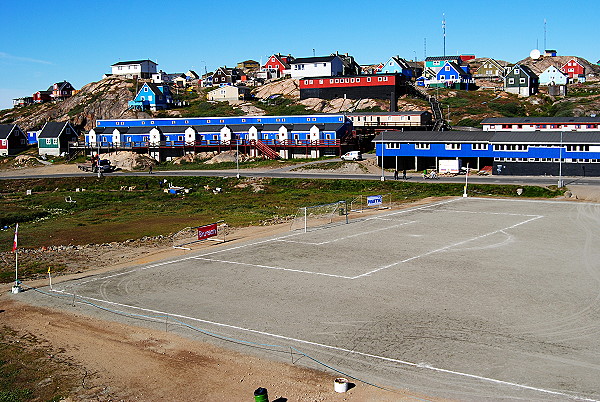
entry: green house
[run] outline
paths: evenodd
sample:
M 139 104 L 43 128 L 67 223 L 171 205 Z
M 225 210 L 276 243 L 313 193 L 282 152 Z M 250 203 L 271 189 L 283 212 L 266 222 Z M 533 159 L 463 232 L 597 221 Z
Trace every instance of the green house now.
M 70 122 L 47 122 L 42 129 L 38 136 L 38 153 L 41 155 L 50 155 L 59 156 L 69 152 L 69 142 L 74 142 L 78 140 L 78 132 L 72 125 Z

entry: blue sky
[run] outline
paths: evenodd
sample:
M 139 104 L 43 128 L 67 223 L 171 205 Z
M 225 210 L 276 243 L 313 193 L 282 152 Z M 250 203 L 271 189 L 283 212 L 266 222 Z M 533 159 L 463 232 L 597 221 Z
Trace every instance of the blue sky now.
M 100 79 L 114 62 L 149 58 L 159 63 L 159 68 L 167 72 L 183 72 L 194 68 L 199 74 L 222 65 L 233 66 L 239 61 L 250 59 L 262 61 L 275 52 L 301 57 L 330 54 L 336 51 L 352 54 L 360 64 L 382 62 L 396 54 L 408 59 L 423 59 L 425 39 L 427 56 L 443 55 L 442 14 L 446 15 L 446 54 L 472 54 L 515 62 L 529 55 L 531 49 L 544 47 L 544 18 L 547 22 L 546 47 L 558 50 L 559 54 L 583 57 L 594 63 L 600 58 L 597 29 L 600 2 L 592 1 L 566 3 L 558 0 L 534 1 L 500 5 L 496 2 L 460 3 L 434 0 L 423 3 L 383 0 L 379 2 L 311 0 L 299 2 L 258 2 L 230 0 L 226 2 L 133 0 L 77 1 L 71 0 L 33 1 L 0 0 L 0 14 L 4 17 L 0 30 L 0 109 L 12 107 L 12 98 L 29 95 L 62 80 L 70 81 L 76 88 Z

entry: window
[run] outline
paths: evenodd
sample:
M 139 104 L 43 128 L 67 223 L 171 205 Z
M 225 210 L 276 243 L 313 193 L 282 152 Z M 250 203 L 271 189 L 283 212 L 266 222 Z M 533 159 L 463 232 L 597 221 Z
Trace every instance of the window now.
M 144 87 L 144 92 L 148 92 L 148 88 L 146 87 Z
M 401 145 L 400 143 L 386 143 L 385 145 L 386 149 L 400 149 Z
M 428 143 L 415 143 L 415 149 L 424 150 L 429 150 L 430 148 L 430 144 Z
M 454 80 L 455 78 L 456 80 L 456 76 L 454 75 L 450 75 L 450 79 Z
M 313 85 L 313 80 L 310 80 L 309 83 L 311 85 Z
M 156 123 L 153 121 L 152 121 L 149 123 L 153 125 Z
M 450 144 L 445 144 L 445 149 L 448 150 L 460 150 L 461 148 L 461 144 L 452 143 Z
M 445 68 L 445 71 L 450 71 L 450 66 L 445 66 L 444 70 Z
M 476 143 L 472 144 L 472 150 L 488 150 L 488 144 L 479 143 Z
M 382 81 L 382 77 L 378 77 L 378 81 L 381 82 Z
M 323 84 L 323 80 L 321 80 L 323 79 L 319 80 L 319 84 Z
M 329 82 L 330 84 L 334 83 L 334 79 L 330 79 Z
M 526 81 L 525 78 L 520 78 L 519 82 L 521 83 L 519 84 L 525 84 Z
M 367 82 L 371 82 L 371 77 L 367 77 Z
M 360 78 L 356 78 L 355 82 L 356 80 L 356 83 L 360 83 Z
M 513 73 L 515 74 L 513 75 L 520 75 L 520 71 L 519 69 L 515 69 Z
M 510 84 L 514 84 L 514 78 L 509 78 L 508 83 Z
M 58 138 L 53 138 L 52 140 L 52 144 L 57 145 L 58 143 Z
M 512 125 L 508 124 L 502 124 L 502 129 L 511 129 L 512 127 Z
M 308 80 L 304 80 L 304 85 L 308 85 L 309 81 Z

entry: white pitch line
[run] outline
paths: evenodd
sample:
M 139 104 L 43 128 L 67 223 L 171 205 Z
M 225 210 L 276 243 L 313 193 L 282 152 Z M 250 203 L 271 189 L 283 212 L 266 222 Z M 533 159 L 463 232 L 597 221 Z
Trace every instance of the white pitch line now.
M 492 212 L 483 212 L 477 211 L 457 210 L 442 210 L 439 212 L 456 213 L 478 214 L 489 215 L 503 215 L 510 216 L 531 217 L 543 217 L 542 215 L 530 214 L 518 214 L 514 213 Z
M 173 317 L 236 330 L 304 344 L 356 355 L 418 368 L 458 376 L 465 377 L 485 382 L 490 382 L 495 384 L 508 386 L 537 392 L 565 397 L 570 399 L 594 402 L 600 402 L 600 400 L 593 399 L 565 393 L 497 379 L 451 370 L 436 367 L 421 363 L 416 363 L 357 351 L 300 339 L 242 327 L 176 314 L 119 303 L 95 298 L 78 296 L 80 298 L 141 311 Z
M 376 269 L 351 278 L 356 279 L 371 275 L 372 274 L 395 266 L 404 263 L 420 258 L 436 253 L 447 250 L 451 248 L 492 235 L 498 233 L 505 231 L 530 222 L 537 219 L 544 217 L 542 216 L 536 216 L 529 219 L 519 223 L 500 229 L 478 236 L 449 245 L 427 252 L 423 254 L 411 257 L 404 260 L 393 263 Z
M 352 279 L 351 277 L 339 275 L 308 271 L 288 268 L 269 266 L 257 264 L 253 264 L 234 261 L 221 260 L 217 259 L 200 257 L 193 257 L 196 259 L 204 260 L 206 261 L 224 263 L 236 265 L 241 265 L 262 268 L 276 270 L 288 271 L 293 272 L 310 274 L 317 275 L 333 277 L 345 279 Z
M 392 229 L 409 224 L 415 223 L 418 221 L 410 221 L 404 222 L 399 224 L 390 226 L 383 228 L 376 229 L 369 231 L 365 231 L 346 236 L 337 238 L 332 240 L 320 242 L 305 242 L 290 240 L 277 240 L 283 242 L 288 242 L 304 244 L 313 245 L 322 245 L 344 240 L 351 238 L 370 234 L 375 233 L 381 231 Z

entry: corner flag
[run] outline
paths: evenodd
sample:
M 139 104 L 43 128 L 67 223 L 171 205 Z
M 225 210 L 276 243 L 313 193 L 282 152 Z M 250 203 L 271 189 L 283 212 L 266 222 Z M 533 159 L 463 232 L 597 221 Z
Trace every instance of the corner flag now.
M 15 229 L 15 233 L 13 245 L 12 252 L 16 252 L 17 248 L 18 238 L 18 224 L 17 222 Z

